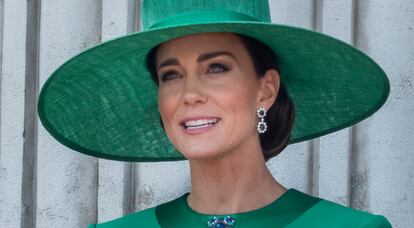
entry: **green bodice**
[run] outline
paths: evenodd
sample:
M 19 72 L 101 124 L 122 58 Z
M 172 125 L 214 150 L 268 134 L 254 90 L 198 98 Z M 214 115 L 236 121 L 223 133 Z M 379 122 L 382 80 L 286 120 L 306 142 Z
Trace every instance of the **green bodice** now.
M 347 207 L 303 193 L 293 188 L 291 188 L 270 204 L 255 210 L 241 213 L 222 215 L 217 215 L 201 214 L 191 209 L 187 203 L 188 192 L 173 200 L 145 210 L 131 214 L 115 220 L 100 224 L 95 225 L 91 225 L 87 228 L 115 228 L 134 227 L 157 228 L 177 228 L 181 227 L 200 228 L 208 228 L 208 221 L 211 221 L 214 216 L 220 224 L 228 216 L 235 221 L 234 224 L 228 223 L 228 225 L 222 227 L 243 228 L 270 228 L 285 227 L 289 228 L 306 227 L 316 227 L 320 228 L 327 227 L 369 227 L 388 228 L 392 226 L 384 216 L 371 214 L 367 212 L 357 210 Z

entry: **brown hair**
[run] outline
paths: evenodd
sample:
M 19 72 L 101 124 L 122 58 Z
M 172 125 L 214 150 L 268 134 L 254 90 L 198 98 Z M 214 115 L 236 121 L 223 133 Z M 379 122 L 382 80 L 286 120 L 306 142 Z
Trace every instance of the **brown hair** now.
M 267 111 L 265 121 L 268 127 L 265 133 L 259 135 L 265 161 L 267 161 L 271 158 L 279 154 L 289 143 L 290 138 L 295 116 L 295 109 L 293 103 L 288 95 L 287 91 L 282 82 L 281 82 L 276 101 Z M 252 60 L 256 72 L 259 78 L 264 76 L 267 70 L 272 69 L 277 70 L 277 58 L 273 51 L 267 46 L 254 38 L 245 35 L 235 34 L 241 38 L 242 43 L 247 50 Z M 155 63 L 155 54 L 158 46 L 150 51 L 147 57 L 147 67 L 154 82 L 158 85 L 158 80 Z M 161 119 L 160 121 L 162 126 L 163 126 Z

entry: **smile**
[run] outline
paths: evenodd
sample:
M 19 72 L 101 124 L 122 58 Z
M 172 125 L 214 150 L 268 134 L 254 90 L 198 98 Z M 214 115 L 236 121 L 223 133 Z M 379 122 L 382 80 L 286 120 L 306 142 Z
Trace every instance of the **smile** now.
M 217 117 L 205 116 L 199 116 L 195 117 L 191 117 L 187 118 L 180 122 L 180 124 L 183 128 L 185 134 L 193 135 L 197 135 L 211 130 L 215 128 L 216 124 L 220 122 L 221 118 Z
M 191 130 L 192 129 L 197 129 L 204 128 L 215 125 L 219 120 L 218 118 L 213 118 L 215 119 L 204 119 L 192 120 L 184 122 L 184 125 L 185 129 Z

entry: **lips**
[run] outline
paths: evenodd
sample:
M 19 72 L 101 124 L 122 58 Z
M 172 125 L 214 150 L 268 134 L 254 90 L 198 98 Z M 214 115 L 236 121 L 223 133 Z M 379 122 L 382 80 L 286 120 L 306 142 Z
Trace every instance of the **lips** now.
M 210 127 L 216 124 L 220 121 L 220 118 L 216 117 L 200 117 L 198 118 L 189 118 L 181 122 L 181 126 L 183 126 L 186 130 L 190 130 L 206 128 Z

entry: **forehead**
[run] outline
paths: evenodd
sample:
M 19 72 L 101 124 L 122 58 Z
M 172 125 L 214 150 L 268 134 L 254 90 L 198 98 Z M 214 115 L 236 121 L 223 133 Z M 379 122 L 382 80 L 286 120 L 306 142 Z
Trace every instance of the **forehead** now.
M 241 54 L 240 52 L 246 53 L 246 51 L 239 36 L 231 33 L 202 33 L 200 34 L 188 35 L 168 41 L 160 45 L 157 51 L 157 60 L 161 60 L 166 58 L 177 57 L 181 55 L 199 54 L 203 52 L 224 50 L 231 52 L 236 55 Z

